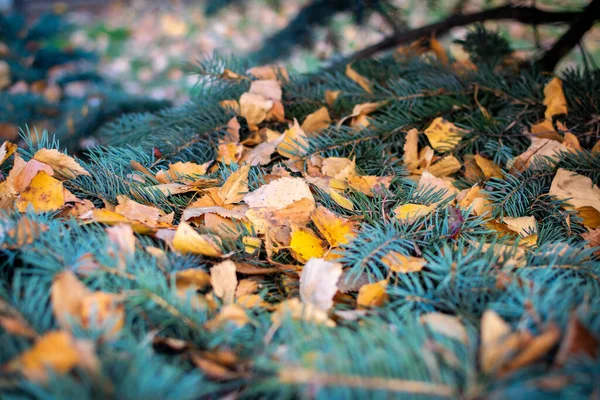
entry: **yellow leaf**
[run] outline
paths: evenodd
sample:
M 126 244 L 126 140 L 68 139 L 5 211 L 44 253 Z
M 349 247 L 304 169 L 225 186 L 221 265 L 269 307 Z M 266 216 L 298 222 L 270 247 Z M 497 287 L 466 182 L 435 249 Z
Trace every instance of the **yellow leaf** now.
M 448 176 L 458 171 L 462 166 L 460 162 L 452 155 L 450 155 L 441 159 L 426 169 L 428 172 L 437 177 L 443 177 Z
M 589 206 L 584 206 L 576 209 L 579 217 L 583 219 L 583 224 L 587 227 L 591 229 L 595 229 L 600 227 L 600 211 L 593 207 Z
M 513 164 L 513 168 L 521 171 L 529 167 L 533 163 L 544 160 L 549 161 L 558 162 L 558 156 L 560 152 L 568 151 L 566 147 L 561 143 L 555 140 L 547 139 L 542 139 L 535 137 L 531 137 L 531 144 L 527 150 L 516 158 Z
M 458 128 L 452 123 L 443 119 L 442 117 L 437 117 L 424 132 L 428 139 L 433 149 L 440 151 L 447 151 L 451 150 L 460 142 L 462 135 L 462 130 Z
M 322 234 L 332 247 L 337 247 L 341 245 L 346 244 L 357 234 L 354 231 L 354 225 L 346 219 L 338 216 L 323 206 L 320 206 L 312 212 L 311 217 L 312 220 L 321 234 Z
M 331 119 L 329 115 L 328 111 L 326 107 L 321 107 L 321 108 L 307 116 L 301 126 L 303 131 L 308 134 L 317 133 L 326 128 L 331 124 Z
M 81 299 L 79 314 L 84 328 L 88 328 L 91 326 L 102 326 L 106 328 L 111 328 L 106 330 L 103 337 L 108 340 L 113 337 L 121 330 L 124 325 L 125 313 L 124 306 L 121 302 L 121 296 L 113 293 L 98 292 L 94 292 Z
M 236 288 L 237 286 L 236 266 L 234 262 L 230 260 L 226 260 L 210 268 L 211 282 L 215 295 L 223 300 L 224 305 L 234 304 Z
M 84 175 L 89 176 L 90 174 L 73 158 L 55 149 L 40 149 L 35 154 L 33 158 L 36 160 L 49 165 L 56 173 L 69 179 L 73 178 L 80 175 Z
M 199 175 L 205 175 L 207 172 L 208 163 L 202 164 L 198 164 L 191 162 L 177 162 L 169 165 L 169 169 L 166 171 L 159 171 L 156 175 L 156 179 L 161 183 L 168 183 L 172 181 L 180 182 L 186 184 L 193 184 Z
M 213 257 L 218 257 L 222 254 L 217 237 L 207 234 L 200 234 L 193 229 L 190 225 L 184 222 L 181 222 L 178 227 L 173 240 L 173 245 L 174 249 L 182 253 L 187 253 L 198 254 Z
M 364 90 L 369 93 L 372 93 L 371 84 L 369 80 L 352 69 L 351 64 L 346 65 L 346 76 L 358 84 Z
M 235 172 L 231 173 L 223 185 L 218 191 L 219 196 L 225 205 L 237 203 L 241 202 L 248 190 L 248 177 L 251 166 L 248 164 L 242 166 Z
M 381 281 L 364 285 L 360 289 L 357 298 L 357 304 L 358 308 L 365 308 L 380 307 L 387 302 L 389 297 L 386 292 L 387 284 L 386 279 Z
M 293 160 L 307 153 L 308 146 L 308 142 L 306 134 L 298 124 L 297 120 L 294 120 L 294 124 L 284 132 L 284 137 L 277 147 L 277 152 L 282 156 Z
M 74 339 L 68 332 L 62 331 L 51 331 L 42 336 L 32 347 L 21 354 L 15 361 L 11 362 L 19 366 L 23 374 L 30 380 L 38 382 L 45 382 L 48 377 L 47 373 L 49 369 L 58 374 L 63 374 L 68 372 L 80 362 L 80 353 L 77 349 Z
M 240 328 L 244 326 L 251 321 L 247 314 L 245 309 L 239 305 L 235 304 L 229 304 L 222 307 L 219 313 L 213 320 L 208 321 L 205 325 L 206 328 L 210 330 L 214 330 L 219 328 L 228 323 L 231 323 Z
M 329 194 L 334 201 L 336 203 L 340 206 L 348 210 L 353 211 L 354 207 L 353 203 L 345 196 L 339 191 L 332 188 L 329 189 Z
M 233 163 L 237 163 L 241 157 L 244 148 L 241 144 L 237 143 L 229 142 L 231 143 L 221 143 L 218 145 L 216 161 L 220 162 L 226 165 L 229 165 Z
M 403 204 L 393 210 L 398 220 L 404 223 L 409 223 L 415 220 L 416 218 L 428 215 L 435 209 L 435 205 L 428 206 L 419 204 L 412 204 Z
M 39 212 L 52 211 L 60 209 L 65 204 L 63 184 L 43 171 L 39 171 L 31 181 L 27 189 L 21 193 L 20 197 L 16 204 L 19 211 L 24 213 L 29 205 L 33 206 L 34 211 Z
M 253 254 L 260 250 L 262 243 L 261 239 L 256 237 L 244 236 L 242 239 L 243 242 L 245 247 L 245 252 L 252 255 Z
M 327 105 L 331 107 L 335 102 L 341 93 L 341 91 L 339 90 L 335 91 L 329 90 L 325 90 L 325 100 L 327 104 Z
M 56 276 L 52 284 L 51 291 L 52 306 L 54 315 L 60 327 L 67 329 L 71 329 L 71 324 L 70 320 L 78 318 L 81 305 L 81 300 L 92 293 L 71 271 L 65 271 Z
M 337 283 L 342 273 L 342 265 L 339 263 L 329 262 L 319 258 L 312 258 L 305 264 L 300 276 L 300 296 L 303 303 L 307 304 L 311 304 L 316 308 L 327 312 L 333 305 L 333 298 L 337 291 Z
M 175 272 L 175 278 L 176 288 L 179 293 L 182 293 L 191 290 L 194 292 L 201 290 L 205 288 L 209 285 L 211 281 L 211 277 L 207 272 L 200 268 L 192 268 L 184 270 Z
M 386 265 L 391 271 L 398 273 L 404 273 L 417 272 L 421 271 L 426 264 L 425 259 L 418 257 L 409 256 L 405 256 L 395 251 L 392 251 L 382 258 L 382 263 Z
M 419 158 L 418 149 L 418 131 L 413 128 L 407 132 L 406 139 L 404 146 L 404 154 L 403 159 L 404 165 L 406 165 L 409 171 L 412 171 L 418 167 L 420 162 Z
M 299 227 L 294 227 L 292 230 L 290 245 L 290 249 L 297 260 L 303 263 L 312 258 L 321 258 L 326 253 L 322 243 L 321 239 L 316 236 L 313 231 L 307 228 Z
M 498 178 L 502 179 L 504 176 L 500 167 L 491 160 L 489 160 L 479 155 L 475 155 L 474 158 L 475 161 L 484 174 L 486 178 Z
M 546 107 L 545 115 L 546 119 L 552 119 L 554 116 L 562 114 L 567 114 L 567 102 L 563 92 L 563 86 L 562 82 L 559 78 L 555 77 L 544 87 L 544 99 L 543 103 Z
M 360 176 L 352 175 L 348 177 L 348 184 L 351 188 L 364 194 L 370 197 L 374 197 L 374 193 L 382 193 L 382 187 L 387 189 L 390 185 L 393 177 L 365 176 Z

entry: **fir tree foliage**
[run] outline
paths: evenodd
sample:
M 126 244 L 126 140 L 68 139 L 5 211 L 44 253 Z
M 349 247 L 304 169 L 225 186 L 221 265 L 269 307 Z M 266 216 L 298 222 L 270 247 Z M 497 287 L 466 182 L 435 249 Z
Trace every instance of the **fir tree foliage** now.
M 551 78 L 530 68 L 519 72 L 505 65 L 507 55 L 497 36 L 475 29 L 464 44 L 477 68 L 446 64 L 428 55 L 393 54 L 352 64 L 352 69 L 370 81 L 369 91 L 337 67 L 307 75 L 290 74 L 289 80 L 281 79 L 286 123 L 275 120 L 262 122 L 260 127 L 280 132 L 325 106 L 334 122 L 352 114 L 356 104 L 377 103 L 362 126 L 332 122 L 321 132 L 293 142 L 293 153 L 274 153 L 265 165 L 246 166 L 224 161 L 219 145 L 230 132 L 232 117 L 238 122 L 241 140 L 251 136 L 251 122 L 221 102 L 240 99 L 256 80 L 245 63 L 216 56 L 200 62 L 196 69 L 200 79 L 189 104 L 152 113 L 128 114 L 104 126 L 98 137 L 103 146 L 89 151 L 78 162 L 87 173 L 64 181 L 64 188 L 91 208 L 80 214 L 63 209 L 36 213 L 32 205 L 21 212 L 6 210 L 1 220 L 0 364 L 9 366 L 48 332 L 64 329 L 53 310 L 52 288 L 66 270 L 76 274 L 89 290 L 119 295 L 124 309 L 122 325 L 116 335 L 106 338 L 107 326 L 74 320 L 70 329 L 74 338 L 93 344 L 97 367 L 79 363 L 63 373 L 52 371 L 42 382 L 25 378 L 18 369 L 6 367 L 0 388 L 6 398 L 218 398 L 234 394 L 246 398 L 424 398 L 589 397 L 595 393 L 600 366 L 598 355 L 600 331 L 600 260 L 583 235 L 590 231 L 589 222 L 566 201 L 548 193 L 559 168 L 579 174 L 600 186 L 598 98 L 599 71 L 568 71 L 560 75 L 569 111 L 559 117 L 581 148 L 539 158 L 519 170 L 514 163 L 532 145 L 531 126 L 544 119 L 544 88 Z M 230 304 L 208 285 L 183 293 L 178 290 L 178 273 L 193 270 L 217 280 L 214 270 L 222 258 L 173 250 L 173 238 L 156 235 L 161 227 L 148 231 L 137 221 L 124 221 L 136 231 L 134 250 L 126 253 L 105 226 L 114 222 L 89 216 L 100 210 L 116 210 L 126 198 L 174 217 L 165 227 L 183 226 L 185 210 L 203 194 L 195 190 L 171 195 L 158 189 L 160 175 L 179 162 L 209 163 L 204 174 L 181 175 L 175 180 L 206 182 L 198 188 L 208 194 L 248 167 L 247 192 L 255 192 L 281 177 L 281 169 L 294 178 L 306 177 L 312 162 L 331 158 L 353 160 L 360 176 L 392 177 L 386 185 L 375 186 L 369 196 L 351 186 L 342 192 L 352 207 L 317 183 L 309 183 L 314 201 L 355 226 L 355 235 L 325 255 L 344 266 L 333 308 L 322 315 L 303 302 L 299 310 L 282 313 L 280 307 L 304 295 L 299 270 L 305 267 L 290 244 L 273 251 L 255 225 L 242 222 L 226 225 L 232 235 L 198 222 L 193 230 L 197 234 L 220 236 L 217 252 L 237 264 L 237 280 L 261 277 L 255 292 L 265 304 L 245 308 Z M 437 117 L 443 117 L 463 132 L 458 143 L 449 150 L 435 150 L 439 160 L 450 155 L 461 161 L 461 168 L 451 173 L 456 191 L 479 185 L 491 212 L 474 213 L 475 205 L 462 206 L 448 189 L 422 185 L 405 160 L 411 128 L 423 133 Z M 491 318 L 502 320 L 504 335 L 529 345 L 506 352 L 506 341 L 494 349 L 504 358 L 491 367 L 482 334 Z M 64 149 L 50 133 L 25 132 L 25 145 L 17 152 L 24 162 L 34 159 L 40 149 Z M 478 177 L 466 172 L 467 159 L 476 154 L 497 165 L 503 177 Z M 535 217 L 538 233 L 520 235 L 502 225 L 506 218 Z M 394 211 L 402 205 L 433 206 L 432 211 L 403 222 Z M 580 353 L 569 348 L 569 330 L 587 339 Z M 266 244 L 250 255 L 244 238 L 263 238 Z M 369 304 L 364 292 L 384 282 L 382 292 Z M 543 346 L 547 337 L 555 338 L 541 351 L 522 361 L 523 352 Z M 422 263 L 417 269 L 393 264 L 402 257 Z M 1 322 L 11 320 L 31 329 L 24 335 Z M 487 52 L 495 48 L 504 61 L 491 63 Z M 421 150 L 434 142 L 422 133 L 417 140 Z M 327 100 L 327 91 L 340 91 L 333 101 Z M 316 222 L 309 222 L 304 229 L 319 230 Z M 12 155 L 2 172 L 9 175 Z M 234 306 L 242 313 L 227 317 Z

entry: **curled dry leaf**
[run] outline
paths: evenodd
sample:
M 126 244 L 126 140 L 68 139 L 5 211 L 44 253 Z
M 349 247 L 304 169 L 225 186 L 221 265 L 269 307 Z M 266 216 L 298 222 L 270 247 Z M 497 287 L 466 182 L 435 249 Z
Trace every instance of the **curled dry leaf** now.
M 544 88 L 544 99 L 543 103 L 546 107 L 545 114 L 546 119 L 552 119 L 555 115 L 567 114 L 567 102 L 563 92 L 563 85 L 561 80 L 557 77 L 553 77 Z
M 321 108 L 307 116 L 301 126 L 303 131 L 308 134 L 314 134 L 319 132 L 328 127 L 332 122 L 328 111 L 326 107 L 321 107 Z
M 248 164 L 241 167 L 230 175 L 229 176 L 223 185 L 218 191 L 218 195 L 225 205 L 237 203 L 241 202 L 248 190 L 248 177 L 251 166 Z
M 372 93 L 371 82 L 366 78 L 358 73 L 353 69 L 352 68 L 351 63 L 346 66 L 345 72 L 346 76 L 355 82 L 364 90 L 369 93 Z
M 190 225 L 184 222 L 181 222 L 178 227 L 172 242 L 173 248 L 178 251 L 185 254 L 186 253 L 198 254 L 213 257 L 218 257 L 222 255 L 219 238 L 208 234 L 200 234 L 193 229 Z
M 340 263 L 330 262 L 320 258 L 311 258 L 305 265 L 300 276 L 300 296 L 303 303 L 312 305 L 316 308 L 327 312 L 333 305 L 333 298 L 337 290 L 337 284 L 342 272 L 342 266 Z
M 423 258 L 410 256 L 406 256 L 394 251 L 391 251 L 386 255 L 382 258 L 381 262 L 388 267 L 390 271 L 398 273 L 405 273 L 416 272 L 420 271 L 424 268 L 426 264 L 426 260 Z
M 66 177 L 67 179 L 71 179 L 77 176 L 82 175 L 89 176 L 90 174 L 74 159 L 66 154 L 62 153 L 55 149 L 39 149 L 33 157 L 34 159 L 50 166 L 58 175 Z

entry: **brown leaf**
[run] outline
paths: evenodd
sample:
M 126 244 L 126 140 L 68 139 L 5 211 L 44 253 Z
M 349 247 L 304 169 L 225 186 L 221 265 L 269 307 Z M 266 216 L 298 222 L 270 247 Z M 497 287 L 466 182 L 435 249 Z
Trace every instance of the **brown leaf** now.
M 352 69 L 351 64 L 347 64 L 345 72 L 347 77 L 349 78 L 358 84 L 364 90 L 369 93 L 372 93 L 371 84 L 369 80 Z
M 321 107 L 321 108 L 307 116 L 301 126 L 303 131 L 308 134 L 312 134 L 317 133 L 324 129 L 328 127 L 332 122 L 326 107 Z

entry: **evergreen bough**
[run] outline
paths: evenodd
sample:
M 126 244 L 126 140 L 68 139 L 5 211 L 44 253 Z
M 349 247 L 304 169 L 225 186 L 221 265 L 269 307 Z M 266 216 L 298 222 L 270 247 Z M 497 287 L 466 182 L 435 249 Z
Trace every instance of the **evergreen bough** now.
M 245 398 L 590 398 L 598 392 L 600 319 L 600 260 L 582 236 L 589 230 L 568 203 L 547 194 L 559 167 L 584 176 L 600 186 L 600 158 L 596 144 L 600 138 L 600 70 L 570 70 L 560 74 L 569 110 L 560 120 L 581 143 L 580 151 L 560 153 L 557 160 L 541 159 L 518 173 L 506 164 L 529 148 L 531 126 L 544 119 L 543 88 L 551 78 L 532 67 L 517 69 L 503 63 L 506 46 L 487 46 L 483 31 L 474 31 L 465 44 L 478 68 L 457 69 L 426 56 L 402 57 L 397 54 L 357 61 L 351 67 L 372 82 L 369 93 L 337 67 L 306 75 L 293 74 L 282 86 L 286 120 L 299 120 L 325 106 L 334 121 L 351 114 L 356 104 L 381 103 L 363 130 L 333 124 L 309 140 L 297 157 L 353 157 L 361 174 L 394 177 L 389 187 L 369 196 L 353 190 L 345 193 L 355 208 L 345 209 L 327 192 L 311 184 L 316 203 L 358 223 L 356 237 L 334 250 L 345 271 L 340 281 L 351 286 L 362 279 L 372 283 L 387 278 L 387 302 L 346 318 L 339 316 L 355 307 L 357 289 L 351 289 L 335 303 L 335 328 L 287 316 L 273 321 L 273 307 L 283 300 L 298 296 L 294 258 L 286 249 L 268 257 L 264 250 L 249 256 L 241 237 L 255 234 L 246 226 L 238 226 L 234 237 L 221 241 L 222 250 L 232 261 L 266 269 L 258 293 L 269 304 L 245 310 L 250 322 L 240 326 L 233 320 L 208 329 L 224 306 L 214 295 L 215 307 L 198 308 L 192 297 L 182 298 L 176 291 L 174 273 L 192 268 L 210 269 L 219 259 L 179 253 L 151 235 L 137 235 L 136 251 L 124 257 L 109 239 L 104 224 L 89 224 L 48 213 L 6 211 L 2 219 L 0 314 L 4 321 L 20 319 L 36 333 L 28 337 L 0 327 L 0 363 L 5 365 L 31 347 L 40 335 L 59 329 L 50 295 L 54 279 L 65 271 L 76 272 L 90 289 L 123 294 L 126 319 L 118 334 L 106 341 L 99 326 L 74 326 L 73 335 L 93 342 L 100 366 L 94 373 L 80 365 L 66 373 L 51 373 L 46 383 L 35 383 L 16 373 L 6 374 L 0 382 L 3 398 L 220 398 L 233 393 Z M 198 64 L 199 81 L 189 104 L 153 113 L 129 114 L 103 127 L 98 137 L 103 146 L 90 151 L 79 160 L 90 175 L 64 181 L 65 189 L 100 208 L 114 206 L 121 195 L 174 214 L 175 225 L 194 196 L 186 193 L 167 196 L 154 189 L 156 173 L 179 161 L 204 163 L 216 160 L 218 140 L 227 135 L 228 123 L 236 113 L 219 102 L 241 98 L 254 78 L 246 74 L 249 64 L 216 56 Z M 440 191 L 418 190 L 402 159 L 408 130 L 424 131 L 436 117 L 444 117 L 465 131 L 457 147 L 446 153 L 464 162 L 466 156 L 479 154 L 501 166 L 504 177 L 476 182 L 461 170 L 452 175 L 459 190 L 481 182 L 494 212 L 481 216 L 454 205 Z M 494 311 L 513 331 L 536 338 L 558 329 L 561 338 L 532 361 L 507 372 L 482 368 L 481 317 Z M 534 243 L 524 243 L 516 234 L 493 229 L 493 218 L 535 216 L 539 232 Z M 423 257 L 427 264 L 419 272 L 392 272 L 383 260 L 389 253 Z M 26 162 L 41 148 L 63 149 L 49 134 L 27 133 L 20 155 Z M 392 212 L 398 204 L 439 204 L 435 211 L 408 223 L 400 223 Z M 277 155 L 267 166 L 251 168 L 248 179 L 249 191 L 260 187 L 283 158 Z M 221 184 L 241 166 L 218 163 L 207 176 Z M 458 332 L 423 319 L 432 313 L 444 314 L 463 327 Z M 558 356 L 574 328 L 584 351 Z M 43 229 L 19 234 L 24 218 Z M 325 90 L 341 91 L 331 106 L 325 100 Z M 281 132 L 287 125 L 274 122 L 264 125 Z M 86 271 L 88 259 L 94 259 L 101 267 Z M 241 137 L 249 127 L 239 117 Z M 419 135 L 420 147 L 427 145 L 425 135 Z M 135 179 L 141 171 L 149 171 L 144 179 Z M 163 249 L 161 257 L 147 247 Z M 6 177 L 11 163 L 2 165 Z M 232 73 L 247 78 L 231 79 Z

